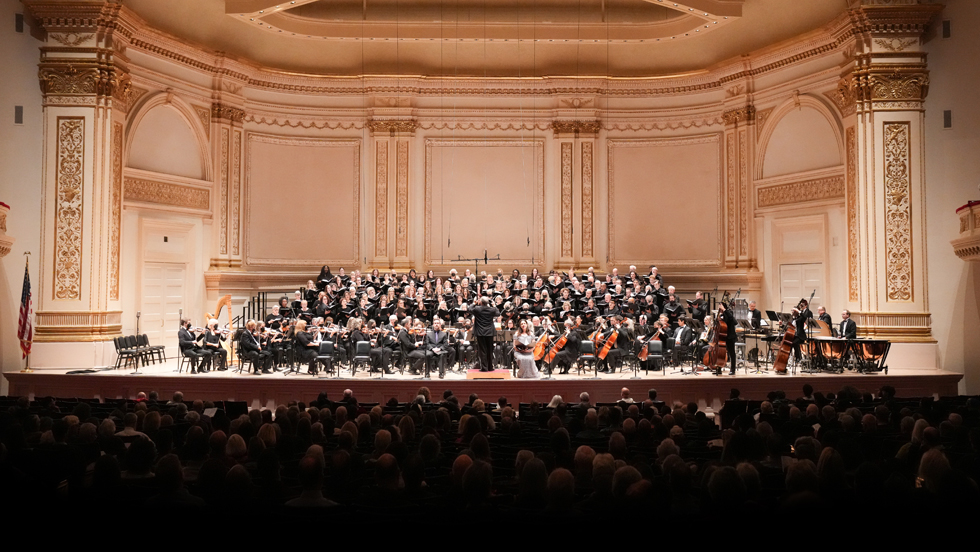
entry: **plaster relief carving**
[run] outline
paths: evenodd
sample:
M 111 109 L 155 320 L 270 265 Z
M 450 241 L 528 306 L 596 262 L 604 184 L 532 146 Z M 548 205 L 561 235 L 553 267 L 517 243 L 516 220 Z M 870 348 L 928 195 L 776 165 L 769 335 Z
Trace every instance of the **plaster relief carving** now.
M 910 123 L 906 122 L 884 123 L 884 187 L 886 266 L 886 294 L 889 301 L 912 301 L 912 293 L 911 192 L 910 167 Z
M 257 124 L 282 127 L 312 129 L 347 130 L 364 128 L 363 124 L 352 122 L 348 123 L 323 121 L 324 122 L 295 120 L 287 118 L 280 119 L 273 116 L 268 117 L 246 114 L 244 121 Z
M 133 201 L 178 207 L 205 210 L 210 208 L 209 200 L 210 196 L 208 189 L 185 186 L 177 184 L 134 178 L 126 178 L 124 192 L 126 201 Z
M 836 90 L 825 92 L 825 96 L 832 100 L 844 117 L 854 113 L 858 99 L 858 95 L 854 78 L 852 76 L 848 76 L 839 80 Z
M 409 144 L 408 140 L 400 140 L 397 145 L 396 176 L 396 256 L 407 257 L 408 196 L 409 182 L 408 183 Z
M 119 300 L 119 270 L 121 211 L 122 195 L 122 144 L 123 124 L 116 121 L 113 125 L 112 142 L 112 181 L 110 199 L 110 235 L 109 258 L 110 265 L 109 270 L 109 300 Z
M 735 214 L 736 190 L 738 173 L 737 172 L 737 153 L 736 135 L 730 132 L 726 137 L 727 163 L 727 180 L 726 184 L 727 194 L 727 254 L 730 258 L 735 256 L 735 224 L 736 218 Z
M 595 98 L 563 98 L 559 100 L 561 104 L 567 107 L 576 108 L 580 108 L 589 106 L 593 104 Z
M 231 177 L 232 183 L 231 203 L 232 207 L 231 224 L 232 228 L 231 243 L 233 255 L 238 255 L 240 251 L 240 240 L 241 203 L 241 164 L 242 136 L 241 131 L 234 130 L 234 141 L 232 153 L 232 173 Z
M 561 142 L 561 257 L 572 257 L 572 172 L 573 142 Z
M 97 68 L 91 67 L 84 67 L 80 70 L 73 65 L 65 66 L 52 66 L 40 68 L 39 79 L 43 94 L 94 94 L 96 90 L 96 83 L 99 77 Z
M 372 120 L 367 123 L 368 128 L 375 134 L 384 133 L 414 133 L 418 126 L 416 121 L 412 120 Z
M 755 107 L 751 105 L 748 105 L 743 107 L 726 111 L 722 115 L 723 120 L 726 125 L 734 124 L 745 121 L 746 122 L 753 120 L 755 116 Z
M 582 142 L 582 254 L 585 258 L 594 256 L 593 243 L 593 186 L 594 180 L 593 163 L 594 159 L 593 152 L 593 142 Z
M 194 109 L 200 119 L 205 130 L 205 134 L 209 139 L 210 137 L 211 110 L 205 107 L 195 106 L 194 105 Z
M 923 73 L 908 74 L 900 73 L 893 73 L 889 74 L 874 74 L 869 76 L 869 84 L 872 101 L 906 101 L 910 100 L 917 101 L 925 99 L 928 89 L 929 81 L 927 76 Z
M 771 114 L 775 108 L 769 108 L 764 110 L 756 112 L 756 141 L 760 138 L 762 130 L 764 126 L 766 121 Z
M 551 126 L 555 135 L 562 134 L 597 134 L 601 127 L 600 123 L 596 121 L 552 121 Z
M 734 97 L 740 95 L 745 89 L 744 85 L 740 84 L 736 84 L 726 89 L 727 97 Z
M 860 300 L 859 289 L 860 260 L 859 241 L 858 199 L 857 182 L 857 157 L 856 132 L 855 127 L 849 127 L 846 132 L 846 184 L 847 188 L 846 197 L 848 241 L 848 261 L 849 301 L 856 302 Z
M 768 207 L 798 204 L 813 201 L 845 198 L 844 176 L 835 176 L 759 188 L 757 198 L 759 207 Z
M 224 120 L 236 123 L 243 123 L 245 116 L 244 110 L 218 103 L 213 103 L 211 107 L 211 116 L 215 119 Z
M 57 122 L 56 206 L 55 214 L 56 228 L 54 263 L 54 299 L 75 300 L 80 299 L 81 281 L 83 201 L 83 179 L 85 121 L 83 117 L 58 117 Z
M 694 120 L 657 122 L 655 123 L 636 123 L 632 122 L 626 123 L 607 123 L 602 126 L 605 130 L 628 131 L 635 132 L 656 130 L 660 131 L 698 128 L 724 124 L 723 117 L 715 117 L 717 118 Z
M 220 168 L 220 213 L 219 249 L 221 254 L 227 254 L 228 199 L 229 188 L 228 181 L 228 168 L 229 132 L 228 128 L 222 128 L 221 133 L 220 156 L 219 164 Z
M 48 34 L 48 37 L 66 46 L 72 47 L 77 46 L 93 38 L 95 34 L 80 34 L 73 32 L 67 33 L 52 33 Z
M 739 216 L 739 252 L 740 256 L 747 256 L 748 230 L 748 214 L 747 210 L 748 198 L 748 192 L 747 141 L 746 143 L 747 133 L 746 129 L 739 132 L 739 204 L 738 208 Z
M 876 44 L 886 50 L 893 52 L 900 52 L 905 50 L 909 47 L 918 43 L 918 38 L 912 38 L 903 39 L 897 38 L 891 38 L 889 39 L 874 39 Z
M 551 124 L 547 122 L 541 123 L 509 123 L 495 122 L 491 123 L 483 122 L 435 122 L 431 123 L 419 123 L 418 128 L 426 130 L 434 129 L 435 130 L 539 130 L 544 131 L 551 128 Z
M 388 142 L 383 140 L 376 143 L 376 203 L 375 207 L 376 219 L 376 236 L 375 255 L 379 257 L 387 256 L 387 225 L 388 159 Z
M 395 97 L 382 96 L 374 98 L 374 107 L 411 107 L 411 98 L 403 97 Z

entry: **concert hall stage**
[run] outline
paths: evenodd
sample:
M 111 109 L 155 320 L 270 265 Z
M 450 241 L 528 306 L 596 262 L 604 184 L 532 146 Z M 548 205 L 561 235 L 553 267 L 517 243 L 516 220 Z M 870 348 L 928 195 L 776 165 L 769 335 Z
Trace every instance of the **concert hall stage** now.
M 741 370 L 734 376 L 676 374 L 669 366 L 666 373 L 652 372 L 647 377 L 641 370 L 639 379 L 632 379 L 632 373 L 600 374 L 598 380 L 575 373 L 537 380 L 504 379 L 494 380 L 467 379 L 464 373 L 450 373 L 443 379 L 423 380 L 417 376 L 369 374 L 361 371 L 353 379 L 346 370 L 341 377 L 278 373 L 269 375 L 238 374 L 237 369 L 194 375 L 176 372 L 176 362 L 173 358 L 166 363 L 147 366 L 134 375 L 132 369 L 105 370 L 82 374 L 70 374 L 65 370 L 44 369 L 29 373 L 11 372 L 3 374 L 9 382 L 8 395 L 38 397 L 46 396 L 113 399 L 118 398 L 135 398 L 139 391 L 157 391 L 162 399 L 181 390 L 187 399 L 233 400 L 247 402 L 251 408 L 270 407 L 293 400 L 312 401 L 323 390 L 332 398 L 339 398 L 345 388 L 351 388 L 360 402 L 384 402 L 394 396 L 400 401 L 412 400 L 420 386 L 428 386 L 435 397 L 450 388 L 462 401 L 473 392 L 489 402 L 505 396 L 509 402 L 548 402 L 556 393 L 568 402 L 575 402 L 582 391 L 589 392 L 594 403 L 618 401 L 622 387 L 629 387 L 635 400 L 642 400 L 651 388 L 658 389 L 658 398 L 668 402 L 697 400 L 703 408 L 718 409 L 735 386 L 745 399 L 764 399 L 771 390 L 784 390 L 789 397 L 800 396 L 803 384 L 808 383 L 818 392 L 836 392 L 846 385 L 865 391 L 874 391 L 886 384 L 894 387 L 899 397 L 958 395 L 958 383 L 964 374 L 928 369 L 904 369 L 881 373 L 859 374 L 803 373 L 780 375 L 770 372 L 755 374 Z

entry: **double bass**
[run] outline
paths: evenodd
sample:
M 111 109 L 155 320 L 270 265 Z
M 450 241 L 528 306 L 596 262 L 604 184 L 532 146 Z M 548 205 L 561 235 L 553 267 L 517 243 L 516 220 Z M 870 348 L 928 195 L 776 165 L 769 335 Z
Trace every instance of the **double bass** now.
M 703 363 L 707 368 L 712 369 L 719 370 L 728 363 L 727 354 L 727 337 L 729 329 L 727 323 L 723 320 L 720 312 L 717 309 L 714 316 L 713 333 L 712 338 L 703 357 Z
M 779 350 L 773 362 L 773 369 L 778 374 L 787 374 L 787 366 L 790 354 L 792 353 L 792 346 L 795 339 L 797 329 L 795 324 L 788 324 L 786 331 L 780 344 Z M 812 301 L 816 290 L 814 290 L 810 297 L 810 301 L 806 301 L 807 305 Z M 798 309 L 804 304 L 804 300 L 801 299 L 796 308 Z

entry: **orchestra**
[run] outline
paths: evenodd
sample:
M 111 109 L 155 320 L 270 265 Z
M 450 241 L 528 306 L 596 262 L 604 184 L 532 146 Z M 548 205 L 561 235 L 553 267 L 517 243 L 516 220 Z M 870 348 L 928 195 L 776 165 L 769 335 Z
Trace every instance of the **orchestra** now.
M 307 363 L 307 374 L 318 375 L 317 348 L 323 340 L 333 342 L 333 366 L 348 365 L 358 341 L 369 343 L 371 372 L 405 373 L 427 377 L 478 368 L 483 371 L 514 367 L 526 358 L 523 341 L 514 342 L 514 335 L 530 335 L 534 368 L 521 373 L 568 373 L 579 359 L 583 341 L 593 340 L 599 373 L 612 373 L 627 366 L 649 370 L 690 362 L 692 366 L 721 374 L 721 364 L 706 366 L 709 351 L 723 350 L 731 375 L 742 360 L 736 357 L 735 343 L 750 337 L 770 343 L 764 360 L 756 347 L 754 361 L 773 364 L 774 350 L 788 326 L 792 326 L 793 365 L 837 369 L 856 366 L 851 343 L 859 341 L 857 326 L 845 309 L 836 328 L 822 306 L 818 318 L 829 335 L 810 335 L 817 324 L 805 298 L 788 314 L 764 321 L 755 301 L 735 300 L 698 291 L 685 300 L 672 285 L 664 287 L 664 277 L 654 265 L 645 276 L 632 267 L 624 277 L 617 269 L 602 277 L 590 268 L 586 273 L 552 270 L 547 274 L 499 271 L 495 274 L 451 271 L 444 279 L 430 270 L 423 275 L 411 270 L 407 273 L 372 271 L 369 275 L 340 268 L 336 274 L 325 264 L 316 278 L 307 281 L 304 288 L 280 297 L 262 319 L 245 321 L 243 331 L 221 330 L 214 319 L 196 334 L 185 319 L 181 324 L 179 339 L 182 354 L 191 360 L 191 373 L 228 368 L 228 334 L 234 335 L 234 354 L 252 361 L 255 374 Z M 839 336 L 847 345 L 823 345 L 834 362 L 828 362 L 811 341 Z M 650 342 L 661 341 L 663 355 L 649 359 Z M 721 322 L 727 329 L 717 347 L 712 346 Z M 834 353 L 845 346 L 846 353 Z

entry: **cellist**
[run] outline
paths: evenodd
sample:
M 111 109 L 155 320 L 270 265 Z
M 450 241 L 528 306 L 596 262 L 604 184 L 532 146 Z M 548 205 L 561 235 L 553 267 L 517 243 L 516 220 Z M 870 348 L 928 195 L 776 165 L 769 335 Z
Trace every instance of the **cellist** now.
M 729 375 L 734 375 L 736 366 L 735 347 L 737 339 L 737 335 L 735 331 L 736 323 L 733 313 L 728 309 L 728 305 L 724 302 L 718 302 L 718 316 L 723 323 L 727 326 L 727 332 L 725 338 L 726 349 L 730 365 Z M 717 366 L 715 374 L 721 376 L 721 366 Z

